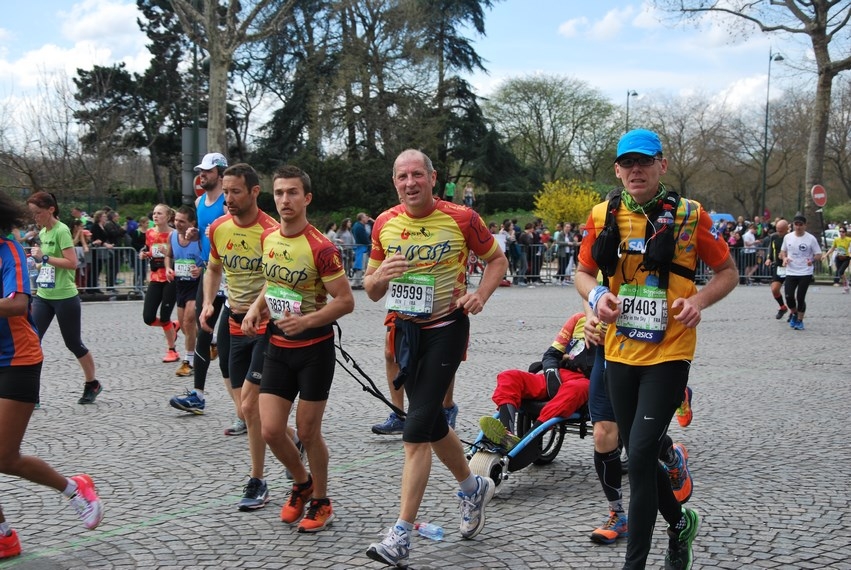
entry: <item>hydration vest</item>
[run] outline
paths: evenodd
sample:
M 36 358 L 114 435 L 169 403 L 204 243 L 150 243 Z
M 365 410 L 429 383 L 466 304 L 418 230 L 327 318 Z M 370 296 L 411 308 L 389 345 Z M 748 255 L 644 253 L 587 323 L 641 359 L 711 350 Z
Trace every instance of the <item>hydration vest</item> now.
M 622 244 L 619 227 L 616 222 L 616 215 L 621 204 L 621 190 L 610 198 L 606 207 L 606 215 L 603 229 L 599 232 L 592 248 L 591 254 L 603 275 L 603 284 L 607 287 L 609 278 L 615 275 L 620 257 L 624 255 L 644 255 L 639 269 L 646 272 L 658 274 L 659 288 L 667 290 L 671 271 L 694 282 L 695 276 L 694 267 L 686 267 L 675 262 L 676 242 L 686 221 L 685 217 L 675 231 L 676 219 L 681 200 L 679 195 L 672 191 L 667 191 L 650 210 L 644 212 L 647 218 L 643 252 L 632 250 Z

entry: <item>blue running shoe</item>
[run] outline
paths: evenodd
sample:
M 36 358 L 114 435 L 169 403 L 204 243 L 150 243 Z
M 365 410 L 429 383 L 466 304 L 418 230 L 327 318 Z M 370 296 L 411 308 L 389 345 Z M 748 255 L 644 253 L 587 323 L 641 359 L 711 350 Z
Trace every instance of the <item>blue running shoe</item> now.
M 241 511 L 255 510 L 264 507 L 270 501 L 270 494 L 266 482 L 260 479 L 251 477 L 244 488 L 244 494 L 238 505 L 238 509 Z
M 611 511 L 608 519 L 604 525 L 596 529 L 591 533 L 590 538 L 593 541 L 602 544 L 612 544 L 620 538 L 628 538 L 628 520 L 625 512 L 619 512 Z
M 391 412 L 387 419 L 382 423 L 376 424 L 372 426 L 371 431 L 376 434 L 381 435 L 395 435 L 402 434 L 404 430 L 405 421 L 394 412 Z
M 797 319 L 797 314 L 793 312 L 790 316 L 789 320 L 788 320 L 790 328 L 794 329 L 796 327 Z
M 446 420 L 448 425 L 454 430 L 459 409 L 457 405 L 453 403 L 452 407 L 445 408 L 443 409 Z
M 476 475 L 478 486 L 477 491 L 471 495 L 467 495 L 459 491 L 457 495 L 459 499 L 461 515 L 461 519 L 460 530 L 463 539 L 471 539 L 477 535 L 482 529 L 485 523 L 485 509 L 487 505 L 493 497 L 495 490 L 495 483 L 488 477 L 484 477 Z
M 389 566 L 400 568 L 405 568 L 409 557 L 410 543 L 410 533 L 406 531 L 403 527 L 397 525 L 390 529 L 384 538 L 380 543 L 374 543 L 370 545 L 366 553 L 369 558 Z
M 796 318 L 795 324 L 793 328 L 796 330 L 805 330 L 804 322 L 801 320 L 797 320 Z
M 170 399 L 169 404 L 173 407 L 180 410 L 199 415 L 204 413 L 205 404 L 205 400 L 200 397 L 195 390 L 188 391 L 182 396 L 175 396 Z

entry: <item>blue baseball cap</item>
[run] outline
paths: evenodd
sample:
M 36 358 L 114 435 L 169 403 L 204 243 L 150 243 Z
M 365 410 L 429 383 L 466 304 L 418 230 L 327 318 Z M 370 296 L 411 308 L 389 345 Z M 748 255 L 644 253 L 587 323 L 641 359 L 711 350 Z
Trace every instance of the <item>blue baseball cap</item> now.
M 657 156 L 662 154 L 662 144 L 657 134 L 652 131 L 644 129 L 635 129 L 624 134 L 621 138 L 617 147 L 617 155 L 616 162 L 624 155 L 631 153 L 636 153 L 651 156 Z

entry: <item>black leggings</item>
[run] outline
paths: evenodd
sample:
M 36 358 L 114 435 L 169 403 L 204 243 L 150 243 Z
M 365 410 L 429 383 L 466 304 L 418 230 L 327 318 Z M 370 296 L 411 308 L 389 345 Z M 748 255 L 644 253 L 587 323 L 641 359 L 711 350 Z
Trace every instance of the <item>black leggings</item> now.
M 808 288 L 813 279 L 813 275 L 795 276 L 787 276 L 784 283 L 784 290 L 787 307 L 794 313 L 802 314 L 806 312 L 806 296 Z
M 409 401 L 402 441 L 410 443 L 423 443 L 439 441 L 447 435 L 449 429 L 443 410 L 442 402 L 448 388 L 465 354 L 469 336 L 469 317 L 459 310 L 446 320 L 453 321 L 446 325 L 436 328 L 419 330 L 419 337 L 416 372 L 408 376 L 404 386 Z M 401 354 L 399 344 L 403 339 L 403 335 L 396 335 L 395 355 Z
M 162 326 L 170 321 L 174 306 L 176 302 L 176 286 L 174 282 L 155 282 L 151 281 L 148 285 L 143 302 L 143 319 L 146 325 L 152 325 L 158 318 Z M 159 308 L 159 315 L 156 314 Z
M 204 287 L 203 283 L 204 273 L 202 272 L 198 285 L 196 297 L 196 323 L 197 327 L 194 366 L 194 389 L 204 391 L 210 362 L 210 348 L 213 338 L 213 334 L 204 330 L 199 322 L 204 299 Z M 230 339 L 228 322 L 229 312 L 226 308 L 217 332 L 219 360 L 220 368 L 223 378 L 230 378 L 229 361 Z M 214 328 L 224 305 L 225 299 L 222 295 L 216 295 L 213 303 L 214 309 L 213 315 L 208 319 L 207 323 L 210 328 Z
M 32 299 L 32 313 L 34 322 L 38 330 L 39 338 L 43 338 L 55 315 L 63 340 L 67 348 L 79 359 L 87 355 L 89 351 L 82 341 L 81 336 L 81 301 L 79 295 L 60 300 L 46 300 L 37 296 Z
M 666 431 L 676 409 L 680 405 L 688 379 L 690 361 L 680 360 L 648 366 L 634 366 L 610 361 L 606 362 L 606 380 L 608 393 L 614 410 L 621 438 L 628 451 L 630 489 L 629 518 L 629 537 L 624 568 L 644 568 L 651 545 L 657 509 L 671 526 L 681 519 L 681 508 L 674 496 L 668 475 L 658 460 L 662 446 L 668 446 Z

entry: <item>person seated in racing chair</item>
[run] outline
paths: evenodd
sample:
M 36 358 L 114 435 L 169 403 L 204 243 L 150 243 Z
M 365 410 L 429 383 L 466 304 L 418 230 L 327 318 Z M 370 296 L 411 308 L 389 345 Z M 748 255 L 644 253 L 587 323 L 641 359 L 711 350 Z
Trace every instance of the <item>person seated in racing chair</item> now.
M 543 423 L 554 417 L 569 417 L 588 401 L 589 380 L 594 361 L 593 347 L 586 347 L 584 330 L 585 314 L 580 312 L 571 316 L 565 323 L 541 359 L 542 370 L 539 374 L 516 369 L 503 371 L 497 375 L 497 385 L 491 398 L 498 407 L 498 418 L 487 416 L 480 418 L 480 427 L 484 436 L 492 442 L 509 450 L 521 440 L 515 435 L 515 422 L 518 409 L 523 399 L 548 400 L 547 404 L 542 408 L 535 425 Z

